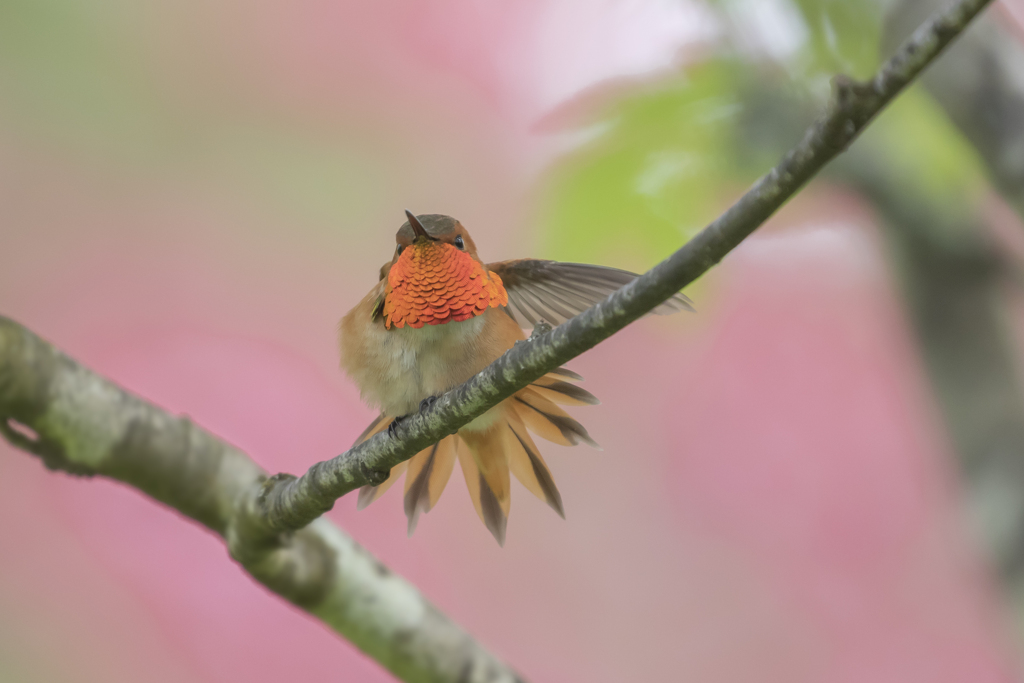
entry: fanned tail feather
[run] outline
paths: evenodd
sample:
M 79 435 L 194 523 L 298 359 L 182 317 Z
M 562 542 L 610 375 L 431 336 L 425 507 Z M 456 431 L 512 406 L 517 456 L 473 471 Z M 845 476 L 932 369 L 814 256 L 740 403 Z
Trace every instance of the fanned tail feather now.
M 564 518 L 562 499 L 553 478 L 530 433 L 534 433 L 552 442 L 569 446 L 584 442 L 599 449 L 584 427 L 557 405 L 592 405 L 599 402 L 592 394 L 569 382 L 581 380 L 579 375 L 564 368 L 557 368 L 491 410 L 496 412 L 485 429 L 475 430 L 465 428 L 433 445 L 393 468 L 387 480 L 378 486 L 365 486 L 359 491 L 358 508 L 362 509 L 381 496 L 402 474 L 406 474 L 404 504 L 410 536 L 414 531 L 420 514 L 433 508 L 445 487 L 458 458 L 476 513 L 501 546 L 504 542 L 511 499 L 510 474 L 515 476 L 527 489 Z M 373 422 L 357 440 L 357 444 L 386 429 L 392 419 L 383 414 Z
M 557 404 L 573 406 L 597 405 L 601 402 L 592 394 L 584 389 L 572 383 L 558 379 L 549 374 L 544 376 L 533 383 L 530 387 L 542 396 Z
M 517 412 L 530 430 L 545 439 L 561 445 L 574 446 L 582 441 L 599 450 L 599 445 L 592 439 L 584 427 L 553 402 L 531 387 L 516 393 L 512 399 L 517 405 Z
M 515 477 L 532 493 L 551 507 L 564 519 L 565 515 L 560 494 L 544 460 L 521 419 L 517 414 L 508 423 L 509 430 L 516 440 L 518 446 L 513 448 L 510 460 L 510 468 Z
M 459 435 L 466 447 L 460 450 L 460 459 L 471 497 L 475 495 L 474 504 L 482 520 L 499 544 L 503 546 L 511 498 L 509 463 L 509 440 L 504 436 L 508 424 L 499 418 L 485 431 L 460 430 Z M 475 487 L 469 484 L 473 474 L 465 468 L 469 459 L 473 461 L 474 468 L 478 474 L 478 482 Z M 467 452 L 469 458 L 463 457 L 463 451 Z
M 451 475 L 457 455 L 458 436 L 452 434 L 410 459 L 405 482 L 404 507 L 408 520 L 408 535 L 412 535 L 417 525 L 419 514 L 427 512 L 436 504 Z

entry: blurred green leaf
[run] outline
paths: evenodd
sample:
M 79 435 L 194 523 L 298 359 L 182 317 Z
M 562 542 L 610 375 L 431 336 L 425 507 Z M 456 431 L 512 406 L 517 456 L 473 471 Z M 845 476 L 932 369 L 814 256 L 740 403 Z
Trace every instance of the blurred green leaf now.
M 612 254 L 617 265 L 642 267 L 670 253 L 716 215 L 727 197 L 728 185 L 752 180 L 752 176 L 737 171 L 733 131 L 740 112 L 737 83 L 742 65 L 732 60 L 707 62 L 667 82 L 615 103 L 604 115 L 605 127 L 600 135 L 554 168 L 544 183 L 546 195 L 541 223 L 545 252 L 555 258 L 608 262 Z
M 916 192 L 944 212 L 966 214 L 974 210 L 977 197 L 986 185 L 984 166 L 976 150 L 950 121 L 941 107 L 930 98 L 920 85 L 913 87 L 895 100 L 864 134 L 864 142 L 874 146 L 877 153 L 885 155 L 885 162 L 901 180 L 904 191 Z
M 808 42 L 805 48 L 811 72 L 830 74 L 843 73 L 859 78 L 866 78 L 873 74 L 880 63 L 878 51 L 881 37 L 881 18 L 877 4 L 860 0 L 794 0 L 794 4 L 801 14 L 808 31 Z
M 855 0 L 797 0 L 791 5 L 808 25 L 807 41 L 795 62 L 780 64 L 720 54 L 658 84 L 642 83 L 597 116 L 599 134 L 561 161 L 545 178 L 541 223 L 545 253 L 561 260 L 588 260 L 641 269 L 670 254 L 708 222 L 798 140 L 802 130 L 825 103 L 819 99 L 822 76 L 843 72 L 867 78 L 879 65 L 880 16 L 874 3 Z M 953 211 L 971 211 L 986 176 L 975 151 L 924 92 L 914 89 L 899 98 L 863 136 L 906 183 L 907 191 L 918 192 Z
M 103 150 L 134 158 L 150 153 L 166 123 L 161 117 L 161 103 L 139 60 L 140 52 L 130 27 L 114 20 L 113 7 L 70 0 L 6 0 L 0 4 L 0 84 L 4 92 L 1 113 L 18 127 L 61 144 L 71 144 L 89 151 Z

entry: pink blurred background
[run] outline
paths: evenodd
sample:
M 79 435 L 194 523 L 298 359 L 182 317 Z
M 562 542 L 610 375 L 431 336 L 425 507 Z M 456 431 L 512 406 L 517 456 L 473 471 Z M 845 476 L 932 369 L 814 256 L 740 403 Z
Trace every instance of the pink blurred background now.
M 336 321 L 367 291 L 390 252 L 403 209 L 454 214 L 470 228 L 485 260 L 543 255 L 544 236 L 533 230 L 541 171 L 574 141 L 536 132 L 534 124 L 558 103 L 605 79 L 663 68 L 716 32 L 702 6 L 669 2 L 369 3 L 359 6 L 311 0 L 286 4 L 223 1 L 148 3 L 12 2 L 7 22 L 25 41 L 0 49 L 0 312 L 25 324 L 95 370 L 247 450 L 265 469 L 297 473 L 345 449 L 373 416 L 337 368 Z M 605 450 L 543 448 L 567 506 L 566 522 L 517 486 L 505 549 L 499 548 L 476 518 L 459 474 L 411 539 L 395 492 L 358 514 L 350 496 L 328 515 L 531 681 L 1009 681 L 1018 672 L 997 590 L 961 519 L 956 471 L 871 216 L 856 198 L 817 183 L 692 290 L 699 314 L 643 320 L 570 364 L 604 404 L 574 411 Z M 386 681 L 389 675 L 340 638 L 249 580 L 212 535 L 122 485 L 49 473 L 34 458 L 0 445 L 0 681 Z

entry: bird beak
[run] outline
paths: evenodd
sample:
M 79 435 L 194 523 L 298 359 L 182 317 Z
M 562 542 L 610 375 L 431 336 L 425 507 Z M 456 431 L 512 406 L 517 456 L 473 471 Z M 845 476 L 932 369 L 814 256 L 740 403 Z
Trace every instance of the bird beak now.
M 405 213 L 416 237 L 424 237 L 433 240 L 414 214 L 408 210 L 405 210 Z

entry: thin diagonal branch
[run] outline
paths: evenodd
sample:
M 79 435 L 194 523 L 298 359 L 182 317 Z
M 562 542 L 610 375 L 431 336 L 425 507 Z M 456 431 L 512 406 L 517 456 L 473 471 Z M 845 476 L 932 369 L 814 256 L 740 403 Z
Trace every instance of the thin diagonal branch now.
M 833 79 L 833 94 L 826 110 L 806 133 L 802 141 L 728 210 L 667 259 L 598 304 L 547 333 L 516 346 L 468 382 L 448 392 L 423 411 L 397 425 L 394 438 L 384 432 L 329 461 L 317 463 L 300 478 L 287 477 L 271 481 L 250 511 L 253 531 L 269 536 L 288 530 L 299 529 L 330 509 L 336 499 L 363 485 L 382 483 L 392 467 L 466 424 L 534 380 L 598 344 L 653 309 L 712 267 L 764 222 L 826 164 L 847 148 L 875 116 L 935 58 L 991 0 L 961 0 L 928 20 L 898 50 L 869 83 L 859 83 L 841 75 Z
M 336 527 L 319 517 L 342 495 L 362 485 L 382 483 L 390 468 L 465 424 L 547 372 L 586 351 L 654 308 L 717 263 L 854 140 L 871 119 L 964 29 L 991 0 L 962 0 L 925 23 L 868 84 L 837 76 L 830 105 L 797 146 L 734 205 L 675 254 L 604 301 L 553 330 L 515 347 L 482 372 L 399 426 L 395 438 L 380 435 L 334 459 L 314 465 L 303 477 L 267 476 L 248 456 L 182 418 L 171 415 L 97 376 L 15 322 L 0 316 L 0 432 L 13 444 L 39 456 L 48 467 L 84 475 L 103 475 L 128 483 L 207 526 L 224 538 L 233 557 L 256 579 L 330 625 L 405 681 L 516 681 L 517 676 L 428 603 L 410 584 L 395 576 Z

